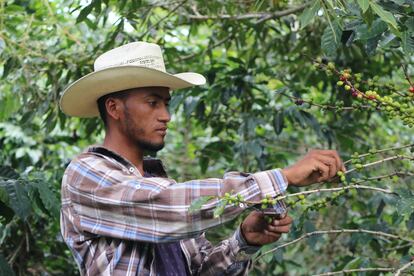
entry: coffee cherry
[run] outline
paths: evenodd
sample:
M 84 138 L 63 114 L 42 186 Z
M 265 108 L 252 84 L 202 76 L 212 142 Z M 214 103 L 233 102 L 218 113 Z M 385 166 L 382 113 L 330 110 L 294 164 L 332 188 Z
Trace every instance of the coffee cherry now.
M 341 86 L 345 83 L 342 81 L 338 81 L 337 84 L 339 86 Z
M 271 224 L 273 220 L 272 217 L 269 216 L 265 216 L 265 218 L 266 222 L 270 224 L 270 222 Z
M 363 168 L 363 165 L 361 164 L 355 164 L 355 168 L 358 169 L 358 170 Z
M 350 78 L 350 74 L 346 72 L 344 73 L 340 76 L 340 80 L 344 81 Z
M 305 197 L 302 193 L 301 195 L 298 195 L 298 198 L 302 200 L 306 198 Z
M 305 102 L 301 99 L 296 99 L 294 103 L 299 106 L 303 104 Z
M 354 92 L 353 91 L 351 95 L 354 97 L 358 97 L 359 93 L 355 91 Z
M 351 86 L 347 85 L 344 86 L 345 90 L 349 91 L 351 88 Z
M 409 92 L 414 93 L 414 86 L 412 86 L 409 88 Z

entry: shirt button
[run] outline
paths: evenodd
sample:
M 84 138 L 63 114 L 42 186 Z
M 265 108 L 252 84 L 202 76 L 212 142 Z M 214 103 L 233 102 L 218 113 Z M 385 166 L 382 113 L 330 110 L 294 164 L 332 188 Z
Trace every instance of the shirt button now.
M 136 184 L 135 187 L 136 189 L 140 189 L 141 187 L 141 185 L 140 184 Z
M 134 172 L 134 168 L 132 167 L 130 167 L 129 170 L 129 172 L 133 173 Z

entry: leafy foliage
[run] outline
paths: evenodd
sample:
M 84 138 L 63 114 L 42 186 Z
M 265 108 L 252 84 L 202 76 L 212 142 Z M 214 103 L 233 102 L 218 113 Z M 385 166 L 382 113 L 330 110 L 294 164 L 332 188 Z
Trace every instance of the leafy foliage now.
M 290 213 L 295 222 L 291 233 L 280 242 L 262 248 L 262 254 L 282 243 L 319 229 L 361 228 L 397 234 L 411 240 L 414 221 L 412 198 L 413 172 L 412 160 L 398 158 L 361 169 L 356 168 L 395 155 L 413 156 L 408 148 L 355 158 L 354 152 L 369 152 L 412 144 L 413 130 L 399 117 L 390 116 L 374 106 L 366 108 L 341 86 L 337 86 L 338 75 L 315 69 L 314 60 L 319 57 L 322 64 L 334 63 L 338 71 L 349 67 L 353 75 L 362 74 L 361 89 L 374 90 L 382 97 L 398 93 L 407 94 L 410 85 L 404 75 L 403 64 L 409 76 L 413 75 L 414 4 L 411 0 L 371 1 L 366 0 L 254 1 L 110 1 L 94 0 L 89 2 L 75 1 L 5 0 L 0 5 L 0 209 L 0 274 L 8 275 L 11 269 L 17 274 L 57 274 L 74 275 L 78 273 L 72 257 L 59 234 L 59 190 L 62 174 L 70 159 L 88 145 L 102 141 L 102 127 L 98 120 L 69 118 L 62 114 L 58 106 L 60 94 L 68 84 L 93 71 L 93 60 L 101 53 L 127 42 L 142 40 L 161 44 L 169 72 L 195 71 L 204 74 L 208 80 L 208 85 L 183 92 L 174 92 L 171 107 L 175 115 L 170 127 L 166 148 L 159 154 L 165 161 L 170 175 L 179 180 L 220 175 L 229 170 L 254 171 L 287 166 L 312 147 L 338 149 L 344 160 L 358 159 L 348 163 L 348 169 L 355 169 L 345 177 L 348 185 L 353 178 L 365 181 L 367 186 L 397 191 L 400 197 L 368 190 L 345 189 L 343 194 L 315 193 L 303 199 L 292 200 Z M 387 239 L 365 233 L 345 233 L 341 235 L 315 235 L 265 255 L 255 265 L 251 275 L 291 273 L 300 275 L 365 267 L 401 267 L 413 255 L 408 242 L 400 239 Z M 211 240 L 217 241 L 229 235 L 242 218 L 207 233 Z M 207 201 L 201 199 L 193 206 L 194 210 Z M 376 179 L 397 172 L 401 174 Z M 412 102 L 404 102 L 409 108 Z M 292 188 L 289 193 L 299 192 Z

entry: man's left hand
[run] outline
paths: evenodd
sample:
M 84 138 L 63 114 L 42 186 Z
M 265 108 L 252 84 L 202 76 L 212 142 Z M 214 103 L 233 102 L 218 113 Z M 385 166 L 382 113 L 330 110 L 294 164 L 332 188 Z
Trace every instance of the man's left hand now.
M 245 239 L 249 245 L 259 246 L 267 244 L 272 243 L 278 240 L 283 233 L 289 233 L 290 227 L 292 220 L 288 215 L 282 219 L 274 219 L 269 223 L 265 220 L 265 216 L 262 212 L 256 211 L 252 211 L 246 218 L 242 223 L 241 228 L 242 234 Z

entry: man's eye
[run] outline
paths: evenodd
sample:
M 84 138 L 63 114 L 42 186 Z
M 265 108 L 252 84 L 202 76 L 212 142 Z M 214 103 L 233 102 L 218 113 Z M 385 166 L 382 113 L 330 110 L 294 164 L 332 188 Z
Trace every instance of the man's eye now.
M 156 106 L 157 102 L 155 101 L 151 101 L 148 103 L 152 106 Z

